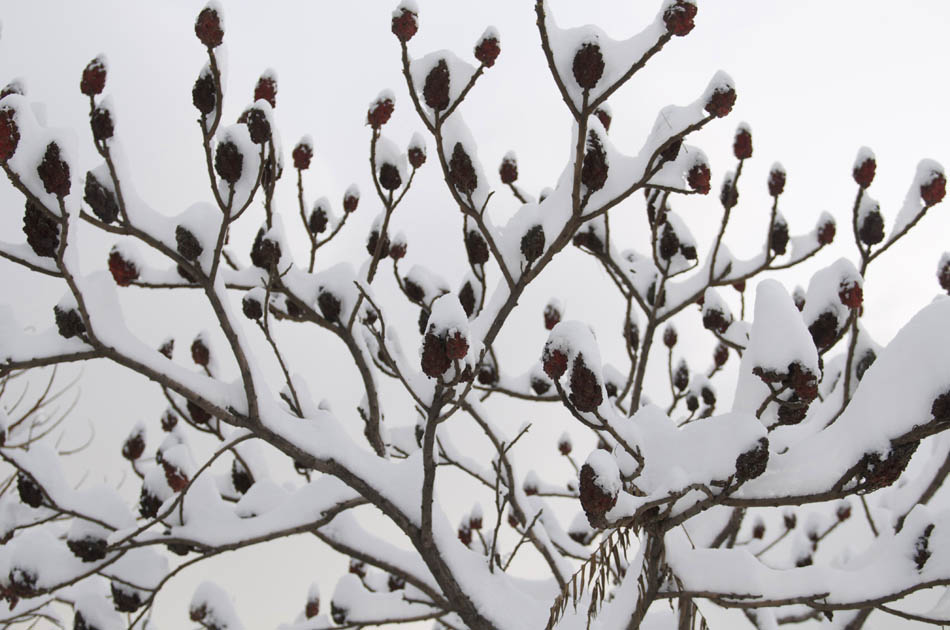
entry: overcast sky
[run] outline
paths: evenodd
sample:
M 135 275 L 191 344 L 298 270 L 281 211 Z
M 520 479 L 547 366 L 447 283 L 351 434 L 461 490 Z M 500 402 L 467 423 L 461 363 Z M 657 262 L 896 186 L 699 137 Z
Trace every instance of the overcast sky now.
M 751 124 L 755 154 L 744 171 L 735 223 L 726 240 L 737 255 L 757 252 L 767 221 L 766 175 L 773 161 L 782 161 L 789 175 L 781 206 L 793 234 L 809 230 L 825 209 L 839 220 L 835 252 L 822 252 L 810 270 L 855 253 L 848 226 L 855 187 L 849 174 L 858 147 L 868 145 L 877 153 L 878 175 L 870 191 L 881 203 L 889 227 L 921 157 L 950 163 L 946 62 L 950 57 L 950 5 L 941 0 L 907 2 L 718 0 L 701 3 L 693 34 L 675 40 L 610 102 L 615 116 L 610 136 L 620 149 L 634 154 L 660 106 L 694 100 L 717 70 L 726 70 L 735 80 L 739 99 L 732 114 L 690 139 L 710 156 L 716 191 L 724 171 L 734 168 L 730 139 L 739 120 Z M 96 164 L 86 121 L 87 101 L 78 88 L 81 70 L 93 56 L 105 52 L 111 64 L 106 92 L 113 97 L 117 132 L 124 143 L 140 195 L 170 216 L 197 200 L 210 200 L 190 89 L 206 57 L 191 28 L 202 2 L 167 0 L 152 3 L 0 0 L 0 84 L 22 76 L 30 97 L 43 104 L 49 126 L 74 129 L 80 149 L 79 175 Z M 361 208 L 326 258 L 362 261 L 365 234 L 380 205 L 369 195 L 367 104 L 384 87 L 396 91 L 396 113 L 384 132 L 403 147 L 420 125 L 409 103 L 389 22 L 393 1 L 289 2 L 226 2 L 225 9 L 228 51 L 225 118 L 232 119 L 249 103 L 258 74 L 272 66 L 279 74 L 277 117 L 287 156 L 300 135 L 313 134 L 317 159 L 307 178 L 308 198 L 329 197 L 338 211 L 343 190 L 355 181 L 365 193 Z M 504 152 L 516 150 L 522 184 L 532 194 L 556 181 L 567 155 L 571 121 L 549 76 L 539 47 L 532 1 L 457 2 L 420 0 L 421 30 L 409 47 L 415 56 L 448 47 L 465 60 L 486 25 L 499 28 L 502 54 L 462 107 L 487 173 L 493 175 Z M 918 229 L 873 266 L 866 290 L 866 326 L 882 344 L 939 291 L 934 274 L 941 252 L 950 249 L 950 213 L 939 205 Z M 501 338 L 514 366 L 529 366 L 545 339 L 537 321 L 545 299 L 556 294 L 567 302 L 570 317 L 595 321 L 613 335 L 620 317 L 617 297 L 603 296 L 608 284 L 590 283 L 586 274 L 598 274 L 588 259 L 570 248 L 537 280 Z M 434 163 L 426 166 L 393 223 L 410 236 L 407 264 L 430 263 L 456 287 L 466 266 L 458 235 L 460 222 Z M 162 408 L 157 390 L 112 368 L 88 366 L 76 424 L 90 419 L 113 454 L 133 422 L 143 418 L 154 425 Z M 134 328 L 153 344 L 174 333 L 182 350 L 209 320 L 193 301 L 148 298 L 132 290 L 123 301 Z M 267 627 L 265 620 L 290 620 L 311 581 L 319 575 L 327 597 L 342 564 L 324 565 L 326 554 L 314 552 L 312 566 L 292 572 L 311 575 L 289 585 L 261 585 L 257 600 L 242 598 L 237 605 L 249 627 Z M 550 0 L 555 17 L 563 27 L 595 22 L 617 39 L 636 33 L 653 17 L 660 2 Z M 337 383 L 345 354 L 313 334 L 290 349 L 290 358 L 319 385 L 313 388 L 349 415 L 358 395 L 354 383 Z M 60 284 L 23 273 L 0 261 L 0 288 L 22 320 L 42 329 L 52 324 L 52 306 L 65 290 Z M 708 242 L 722 215 L 715 195 L 675 203 L 702 244 Z M 163 627 L 179 627 L 198 572 L 171 584 L 156 616 Z M 638 198 L 612 213 L 612 232 L 640 247 L 645 241 L 642 209 Z M 7 186 L 0 186 L 0 228 L 4 241 L 21 241 L 22 200 Z M 280 543 L 252 552 L 244 567 L 283 566 L 298 559 L 294 544 Z M 305 241 L 296 224 L 294 178 L 285 176 L 278 201 L 301 248 Z M 83 269 L 103 268 L 111 240 L 92 236 L 82 255 Z M 263 212 L 258 210 L 234 236 L 236 250 L 243 255 Z M 499 223 L 518 206 L 500 189 L 489 210 Z M 622 350 L 613 346 L 601 349 L 606 359 L 624 365 Z M 704 335 L 696 352 L 700 368 L 712 345 Z M 95 472 L 115 483 L 121 476 L 118 468 Z M 807 276 L 783 276 L 788 287 L 807 283 Z M 698 317 L 690 311 L 679 328 L 697 325 Z M 415 314 L 401 305 L 393 307 L 409 323 Z M 392 413 L 395 421 L 410 422 L 408 410 Z

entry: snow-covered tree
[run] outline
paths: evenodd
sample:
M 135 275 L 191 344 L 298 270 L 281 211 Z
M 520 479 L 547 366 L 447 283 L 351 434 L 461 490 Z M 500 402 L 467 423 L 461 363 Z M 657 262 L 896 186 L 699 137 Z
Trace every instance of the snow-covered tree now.
M 346 187 L 336 213 L 327 197 L 308 201 L 308 173 L 318 149 L 307 136 L 286 152 L 277 133 L 277 74 L 265 71 L 236 122 L 225 121 L 224 19 L 216 3 L 200 11 L 193 29 L 208 58 L 191 92 L 208 184 L 180 214 L 142 199 L 122 147 L 122 113 L 105 94 L 109 66 L 103 56 L 90 61 L 80 78 L 98 163 L 80 165 L 72 136 L 49 127 L 19 83 L 0 92 L 0 167 L 22 197 L 24 242 L 0 242 L 0 257 L 62 283 L 63 298 L 50 308 L 52 327 L 22 326 L 1 310 L 0 377 L 28 368 L 98 360 L 114 363 L 156 384 L 167 398 L 159 440 L 131 425 L 121 453 L 140 480 L 134 500 L 106 484 L 77 488 L 46 441 L 6 435 L 0 455 L 15 474 L 19 498 L 1 492 L 0 596 L 9 604 L 0 621 L 29 619 L 97 630 L 150 627 L 156 596 L 181 571 L 207 558 L 299 534 L 314 536 L 350 562 L 329 596 L 312 587 L 297 610 L 273 611 L 274 623 L 301 630 L 426 622 L 439 629 L 594 628 L 700 628 L 719 609 L 737 609 L 758 629 L 796 622 L 859 629 L 871 614 L 950 624 L 947 604 L 911 613 L 900 600 L 950 583 L 950 517 L 931 503 L 950 469 L 950 300 L 942 297 L 920 311 L 887 345 L 876 343 L 862 324 L 863 287 L 869 268 L 945 196 L 946 178 L 939 163 L 923 159 L 891 224 L 871 194 L 876 156 L 862 147 L 853 165 L 855 196 L 850 220 L 856 256 L 829 261 L 794 291 L 785 288 L 786 273 L 831 245 L 838 227 L 830 213 L 797 234 L 780 209 L 787 172 L 776 162 L 765 181 L 772 202 L 760 251 L 748 259 L 731 254 L 725 239 L 754 141 L 748 124 L 737 125 L 733 165 L 717 191 L 721 225 L 711 239 L 696 239 L 675 206 L 686 195 L 708 195 L 714 187 L 710 162 L 689 136 L 729 115 L 738 94 L 729 75 L 717 73 L 691 104 L 664 107 L 638 146 L 612 141 L 609 99 L 661 50 L 692 31 L 698 8 L 693 0 L 663 0 L 653 21 L 632 38 L 617 42 L 597 27 L 559 28 L 544 0 L 535 2 L 541 49 L 573 125 L 562 172 L 535 198 L 521 185 L 514 152 L 488 173 L 464 118 L 466 99 L 500 59 L 500 35 L 491 27 L 474 43 L 474 64 L 447 50 L 409 52 L 422 20 L 413 1 L 403 0 L 390 21 L 405 87 L 381 92 L 366 108 L 371 194 Z M 448 279 L 430 265 L 403 268 L 410 248 L 427 246 L 396 211 L 411 199 L 420 168 L 441 172 L 443 203 L 458 209 L 462 231 L 452 236 L 469 270 Z M 556 258 L 591 256 L 624 310 L 615 331 L 567 319 L 566 295 L 532 305 L 530 288 Z M 216 328 L 184 342 L 146 337 L 123 316 L 120 291 L 165 291 L 163 318 L 182 317 L 174 296 L 197 296 Z M 306 379 L 280 335 L 297 327 L 316 330 L 321 344 L 344 347 L 362 394 L 349 408 L 333 408 L 323 400 L 336 381 Z M 516 364 L 499 340 L 516 311 L 526 308 L 550 331 L 533 364 Z M 197 588 L 187 611 L 194 623 L 219 630 L 242 628 L 227 591 L 210 581 Z M 361 251 L 326 256 L 356 211 L 377 212 Z M 398 101 L 416 111 L 419 130 L 404 148 L 383 134 Z M 708 367 L 689 367 L 684 328 L 699 323 L 716 342 Z M 564 422 L 557 444 L 538 443 L 514 403 Z M 84 241 L 108 233 L 116 244 L 96 269 L 79 263 Z M 638 217 L 639 252 L 609 221 L 620 214 Z M 600 358 L 604 348 L 622 348 L 627 362 L 615 367 Z M 941 288 L 950 293 L 950 257 L 937 267 Z M 754 302 L 746 313 L 746 287 L 755 279 Z M 501 223 L 491 205 L 513 206 Z M 235 246 L 249 232 L 250 251 Z

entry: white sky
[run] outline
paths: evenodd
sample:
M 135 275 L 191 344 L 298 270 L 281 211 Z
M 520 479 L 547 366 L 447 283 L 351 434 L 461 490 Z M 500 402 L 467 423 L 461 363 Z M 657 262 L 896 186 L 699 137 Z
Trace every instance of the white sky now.
M 613 99 L 612 141 L 634 153 L 660 106 L 695 99 L 717 69 L 727 70 L 737 83 L 738 100 L 732 115 L 690 139 L 710 156 L 716 193 L 724 171 L 734 168 L 730 139 L 739 120 L 751 123 L 755 153 L 744 173 L 729 247 L 740 256 L 757 250 L 767 221 L 766 175 L 772 162 L 780 159 L 789 173 L 781 206 L 793 234 L 810 229 L 823 209 L 839 221 L 835 253 L 823 252 L 816 264 L 827 265 L 840 255 L 854 257 L 849 214 L 855 190 L 849 171 L 858 148 L 867 144 L 877 153 L 878 173 L 871 191 L 891 221 L 921 157 L 950 164 L 945 67 L 950 54 L 950 5 L 940 0 L 907 2 L 718 0 L 701 3 L 695 32 L 673 42 Z M 31 98 L 44 103 L 50 126 L 74 128 L 81 148 L 77 175 L 96 164 L 86 122 L 87 104 L 78 87 L 81 70 L 93 56 L 105 52 L 111 64 L 106 93 L 113 96 L 117 130 L 137 176 L 134 184 L 151 204 L 172 215 L 209 196 L 190 89 L 205 56 L 191 29 L 201 2 L 0 0 L 0 83 L 23 76 Z M 277 118 L 287 154 L 301 135 L 311 133 L 317 156 L 306 181 L 310 200 L 326 194 L 339 212 L 342 192 L 354 180 L 365 193 L 359 211 L 324 260 L 362 260 L 365 234 L 380 205 L 372 198 L 367 163 L 366 105 L 383 88 L 395 89 L 397 113 L 383 131 L 403 147 L 420 124 L 411 108 L 400 71 L 397 42 L 388 29 L 393 2 L 244 2 L 225 2 L 228 72 L 225 119 L 233 119 L 250 100 L 257 75 L 271 66 L 279 73 Z M 474 43 L 488 24 L 500 30 L 502 54 L 462 107 L 487 173 L 493 175 L 504 152 L 518 152 L 521 185 L 533 194 L 554 182 L 564 165 L 571 122 L 546 69 L 539 45 L 531 1 L 491 0 L 470 3 L 420 0 L 422 29 L 409 46 L 415 56 L 446 47 L 469 60 Z M 515 372 L 534 361 L 545 337 L 538 323 L 545 298 L 556 294 L 566 302 L 570 316 L 603 325 L 602 355 L 623 366 L 622 351 L 612 346 L 622 315 L 617 297 L 604 297 L 608 285 L 589 282 L 599 274 L 588 258 L 569 248 L 528 293 L 499 341 Z M 866 326 L 883 343 L 939 290 L 934 274 L 941 253 L 950 248 L 950 213 L 939 205 L 920 227 L 873 266 L 866 289 Z M 283 542 L 250 552 L 226 580 L 252 584 L 258 594 L 237 603 L 249 628 L 293 618 L 311 580 L 320 578 L 326 607 L 340 565 L 311 545 L 301 568 L 299 544 Z M 410 237 L 407 263 L 431 264 L 456 287 L 465 267 L 458 220 L 435 164 L 427 163 L 393 223 Z M 163 408 L 156 388 L 99 365 L 86 367 L 82 404 L 75 414 L 77 436 L 90 419 L 111 458 L 134 421 L 143 418 L 154 424 Z M 176 334 L 181 358 L 195 332 L 211 324 L 192 299 L 170 302 L 129 291 L 124 302 L 135 328 L 152 344 Z M 359 397 L 355 382 L 339 383 L 339 364 L 349 364 L 337 344 L 293 330 L 290 360 L 347 416 Z M 555 17 L 563 27 L 595 22 L 617 38 L 632 34 L 653 17 L 659 2 L 550 0 Z M 23 320 L 41 328 L 52 325 L 52 307 L 64 290 L 58 283 L 26 274 L 3 261 L 0 288 Z M 721 210 L 715 195 L 676 204 L 703 245 L 719 222 Z M 155 615 L 163 627 L 179 626 L 198 571 L 171 584 Z M 21 240 L 22 200 L 7 186 L 0 186 L 0 230 L 5 241 Z M 612 234 L 629 233 L 630 246 L 645 243 L 643 213 L 638 199 L 613 211 Z M 692 310 L 677 319 L 683 343 L 695 346 L 695 368 L 705 365 L 713 344 L 705 336 L 685 333 L 700 320 Z M 294 177 L 288 167 L 278 200 L 291 232 L 296 231 Z M 82 253 L 87 268 L 103 268 L 111 240 L 96 237 Z M 499 189 L 490 210 L 500 222 L 517 208 L 511 196 Z M 260 577 L 290 562 L 299 580 L 264 582 Z M 262 212 L 234 235 L 243 256 Z M 121 476 L 119 468 L 95 471 L 115 483 Z M 410 409 L 392 411 L 389 420 L 408 422 Z M 416 313 L 397 305 L 409 329 Z M 791 287 L 808 277 L 778 276 Z M 386 262 L 382 281 L 393 285 Z

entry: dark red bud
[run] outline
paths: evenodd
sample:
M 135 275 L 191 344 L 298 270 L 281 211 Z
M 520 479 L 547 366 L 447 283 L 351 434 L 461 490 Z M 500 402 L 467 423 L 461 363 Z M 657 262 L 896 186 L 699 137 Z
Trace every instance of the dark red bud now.
M 210 7 L 205 7 L 199 14 L 195 23 L 195 33 L 198 38 L 208 49 L 215 48 L 222 43 L 224 34 L 221 24 L 220 18 L 216 10 Z

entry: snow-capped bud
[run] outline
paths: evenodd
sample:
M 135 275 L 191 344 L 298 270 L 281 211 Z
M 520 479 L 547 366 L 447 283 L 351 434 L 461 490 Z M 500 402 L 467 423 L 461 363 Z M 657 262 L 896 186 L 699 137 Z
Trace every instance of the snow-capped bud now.
M 319 614 L 320 606 L 319 588 L 315 582 L 311 587 L 307 597 L 305 608 L 305 616 L 307 619 L 311 619 L 315 617 Z
M 81 93 L 88 96 L 94 96 L 99 95 L 103 91 L 106 79 L 107 71 L 103 57 L 97 57 L 90 61 L 83 71 L 80 86 Z
M 175 232 L 176 238 L 176 247 L 179 254 L 189 261 L 194 261 L 200 256 L 203 251 L 203 247 L 194 234 L 182 225 L 178 225 Z
M 263 315 L 263 306 L 256 296 L 249 293 L 242 298 L 242 310 L 244 314 L 248 319 L 255 320 L 260 319 Z
M 313 156 L 313 149 L 312 142 L 309 137 L 305 137 L 296 145 L 292 153 L 293 160 L 295 169 L 301 170 L 305 170 L 309 169 L 311 160 Z
M 113 580 L 109 583 L 114 607 L 119 612 L 132 613 L 137 611 L 143 604 L 142 594 L 138 589 Z
M 737 97 L 735 89 L 730 85 L 723 85 L 716 87 L 708 99 L 704 109 L 711 115 L 719 118 L 724 117 L 730 113 L 735 103 Z
M 609 168 L 606 154 L 598 134 L 591 130 L 588 134 L 586 152 L 583 161 L 581 172 L 581 181 L 588 190 L 592 192 L 602 189 L 607 179 Z
M 816 347 L 820 350 L 826 349 L 832 345 L 836 339 L 838 328 L 838 320 L 836 314 L 830 311 L 824 311 L 807 327 Z
M 490 364 L 482 364 L 479 368 L 477 379 L 480 384 L 487 386 L 494 385 L 498 380 L 498 374 L 496 368 Z
M 109 109 L 102 107 L 96 107 L 90 114 L 90 124 L 94 139 L 98 142 L 104 142 L 112 137 L 114 133 L 114 123 Z
M 277 82 L 274 74 L 269 70 L 259 78 L 254 90 L 254 100 L 264 100 L 268 102 L 272 108 L 276 107 Z
M 188 478 L 185 472 L 176 466 L 167 461 L 163 461 L 162 464 L 164 471 L 166 481 L 173 492 L 179 492 L 184 489 L 188 482 Z
M 255 106 L 246 111 L 246 121 L 251 141 L 255 144 L 262 145 L 268 142 L 272 136 L 271 126 L 267 116 L 261 108 Z
M 692 0 L 677 0 L 664 11 L 663 19 L 668 32 L 673 35 L 682 37 L 688 34 L 695 27 L 694 20 L 697 13 L 697 6 Z
M 753 538 L 758 539 L 762 539 L 764 536 L 766 531 L 766 527 L 764 522 L 759 516 L 756 520 L 753 526 L 752 534 Z
M 584 361 L 583 355 L 579 353 L 575 359 L 571 371 L 569 400 L 579 412 L 594 412 L 603 401 L 603 390 L 594 372 L 587 367 Z
M 23 231 L 26 235 L 28 244 L 37 255 L 43 257 L 55 257 L 59 244 L 59 226 L 57 222 L 31 201 L 27 200 L 25 206 L 25 210 L 23 222 Z
M 379 182 L 382 188 L 391 191 L 398 189 L 402 183 L 401 176 L 397 167 L 389 162 L 383 162 L 379 169 Z
M 569 455 L 572 451 L 572 443 L 570 437 L 567 433 L 561 435 L 558 441 L 558 450 L 560 454 L 565 456 Z
M 497 33 L 494 28 L 488 28 L 475 47 L 474 52 L 474 57 L 486 67 L 492 67 L 500 53 L 500 47 Z
M 171 361 L 173 354 L 175 342 L 174 338 L 168 338 L 159 346 L 158 351 L 164 356 Z
M 915 542 L 914 547 L 915 554 L 913 558 L 917 570 L 921 571 L 933 553 L 929 548 L 929 543 L 932 532 L 934 529 L 934 524 L 928 524 Z
M 774 197 L 781 195 L 783 193 L 786 182 L 786 172 L 780 163 L 774 163 L 770 171 L 768 185 L 769 194 Z
M 408 160 L 413 169 L 419 169 L 426 161 L 427 156 L 424 140 L 421 134 L 414 134 L 407 150 L 407 154 Z
M 540 396 L 545 394 L 549 391 L 550 387 L 550 383 L 546 380 L 540 377 L 532 377 L 530 380 L 530 387 L 534 393 Z
M 464 195 L 473 193 L 477 186 L 477 175 L 470 157 L 461 143 L 457 142 L 454 146 L 449 165 L 450 175 L 450 180 L 457 190 Z
M 804 290 L 801 286 L 796 286 L 792 293 L 792 297 L 796 307 L 800 311 L 802 311 L 805 305 L 806 294 Z
M 945 253 L 942 257 L 938 266 L 937 277 L 941 287 L 950 294 L 950 253 Z
M 752 139 L 751 132 L 748 126 L 743 123 L 737 129 L 734 140 L 733 149 L 735 157 L 741 160 L 751 158 L 753 149 L 752 146 Z
M 309 217 L 307 227 L 312 234 L 319 234 L 325 231 L 328 225 L 329 218 L 326 211 L 322 205 L 317 204 L 314 208 Z
M 862 243 L 869 246 L 879 243 L 884 239 L 884 222 L 878 206 L 875 204 L 866 210 L 861 212 L 858 235 Z
M 43 491 L 32 477 L 23 472 L 17 473 L 17 488 L 20 499 L 24 504 L 37 509 L 42 504 L 43 496 Z
M 459 360 L 465 357 L 468 351 L 469 347 L 467 339 L 460 332 L 456 332 L 448 336 L 445 338 L 446 353 L 449 359 L 454 360 Z
M 857 309 L 861 307 L 863 300 L 863 291 L 860 282 L 856 279 L 846 279 L 840 283 L 838 295 L 841 303 L 851 309 Z
M 198 335 L 193 341 L 190 348 L 192 360 L 195 364 L 203 367 L 207 367 L 210 361 L 210 351 L 202 336 Z
M 589 455 L 579 474 L 579 490 L 581 504 L 587 516 L 590 526 L 596 528 L 602 528 L 607 525 L 606 514 L 616 503 L 622 484 L 619 471 L 616 462 L 610 453 L 597 449 Z
M 204 71 L 199 75 L 194 84 L 192 91 L 193 104 L 199 111 L 202 115 L 207 115 L 214 111 L 216 104 L 216 92 L 214 79 L 210 71 Z
M 708 194 L 710 190 L 711 173 L 708 165 L 704 162 L 698 162 L 691 167 L 687 174 L 687 183 L 692 190 L 700 194 Z
M 699 407 L 699 401 L 697 397 L 693 393 L 689 393 L 686 398 L 686 403 L 687 409 L 691 412 L 695 412 Z
M 591 42 L 585 42 L 576 52 L 573 60 L 572 69 L 574 78 L 580 87 L 586 90 L 593 89 L 602 77 L 604 71 L 605 65 L 602 53 L 599 45 Z
M 465 246 L 469 262 L 473 265 L 483 265 L 488 261 L 489 255 L 489 249 L 487 244 L 479 232 L 473 229 L 467 232 L 465 239 Z
M 226 140 L 217 146 L 215 158 L 215 168 L 221 179 L 233 185 L 240 179 L 242 173 L 244 157 L 237 145 L 230 140 Z
M 135 262 L 123 256 L 122 252 L 117 248 L 113 246 L 108 259 L 108 266 L 116 284 L 119 286 L 128 286 L 138 279 L 139 275 L 139 271 Z
M 520 247 L 522 254 L 529 264 L 540 258 L 543 253 L 545 245 L 545 233 L 541 225 L 535 225 L 528 230 L 521 239 Z
M 689 371 L 687 363 L 681 359 L 673 376 L 673 383 L 676 389 L 681 391 L 685 390 L 689 383 Z
M 387 587 L 390 592 L 400 591 L 405 589 L 406 583 L 404 578 L 398 575 L 390 574 L 387 579 Z
M 374 256 L 378 247 L 380 247 L 380 259 L 387 257 L 390 252 L 390 242 L 388 236 L 384 235 L 380 245 L 380 235 L 379 230 L 375 229 L 371 231 L 366 244 L 366 249 L 370 256 Z
M 140 425 L 135 427 L 126 439 L 122 448 L 122 456 L 130 461 L 135 461 L 140 458 L 144 451 L 145 445 L 144 426 Z
M 281 251 L 280 243 L 267 235 L 262 227 L 259 231 L 253 243 L 250 255 L 251 261 L 253 265 L 262 269 L 269 269 L 280 261 Z
M 842 501 L 836 508 L 836 516 L 839 521 L 845 521 L 849 519 L 851 515 L 851 508 L 850 504 L 846 501 Z
M 220 17 L 216 9 L 211 6 L 206 6 L 199 14 L 195 23 L 195 33 L 198 38 L 207 48 L 212 49 L 222 44 L 224 32 Z
M 782 255 L 786 253 L 789 239 L 789 235 L 787 223 L 781 216 L 777 216 L 772 228 L 769 239 L 770 248 L 773 253 L 777 255 Z
M 768 439 L 764 437 L 759 439 L 757 446 L 747 451 L 740 454 L 736 459 L 735 465 L 736 473 L 735 472 L 736 479 L 739 483 L 758 477 L 765 471 L 769 458 L 769 443 Z
M 739 198 L 738 188 L 734 185 L 734 174 L 731 172 L 726 175 L 723 181 L 720 194 L 720 201 L 724 208 L 730 209 L 736 206 Z
M 446 109 L 449 105 L 450 98 L 449 94 L 450 80 L 450 75 L 447 63 L 444 59 L 440 59 L 436 65 L 431 69 L 425 79 L 423 90 L 423 95 L 426 105 L 434 110 L 439 111 Z
M 374 129 L 378 129 L 388 122 L 394 110 L 394 100 L 391 92 L 387 90 L 379 95 L 376 100 L 371 103 L 367 115 L 367 124 Z
M 671 324 L 666 327 L 663 336 L 663 342 L 666 347 L 672 349 L 676 345 L 678 338 L 677 332 L 674 326 Z
M 19 142 L 20 136 L 18 127 L 15 120 L 15 111 L 9 107 L 0 107 L 0 162 L 6 162 L 12 157 L 16 150 Z
M 344 194 L 343 203 L 343 208 L 345 212 L 350 213 L 354 212 L 357 208 L 360 197 L 359 189 L 355 185 L 351 185 Z
M 37 167 L 37 172 L 47 193 L 52 194 L 60 198 L 67 196 L 70 191 L 70 169 L 68 164 L 61 156 L 61 150 L 58 144 L 54 141 L 48 144 L 41 163 Z
M 418 29 L 417 13 L 406 6 L 401 6 L 393 12 L 391 30 L 401 42 L 407 42 L 415 35 Z
M 201 406 L 188 399 L 186 406 L 186 408 L 193 422 L 200 425 L 208 422 L 211 418 L 211 414 Z
M 342 306 L 338 298 L 331 292 L 321 288 L 317 300 L 317 304 L 324 318 L 331 322 L 338 322 L 341 312 Z
M 547 330 L 551 330 L 560 322 L 562 315 L 560 303 L 553 300 L 545 306 L 543 313 L 544 325 Z
M 566 372 L 568 359 L 566 354 L 560 350 L 551 348 L 546 344 L 542 357 L 542 364 L 544 372 L 553 380 L 558 380 Z
M 663 226 L 658 246 L 658 252 L 661 258 L 668 261 L 679 251 L 680 243 L 678 238 L 671 225 L 668 223 Z
M 719 343 L 716 348 L 713 356 L 714 362 L 717 367 L 721 367 L 727 362 L 729 355 L 728 348 L 724 343 Z
M 624 339 L 630 349 L 637 349 L 639 346 L 639 329 L 637 323 L 634 321 L 629 320 L 625 323 L 624 330 Z
M 0 91 L 0 100 L 11 95 L 18 95 L 22 96 L 26 94 L 23 86 L 19 80 L 15 79 L 4 86 Z
M 407 250 L 407 244 L 405 240 L 398 240 L 397 236 L 397 240 L 393 242 L 389 249 L 389 256 L 394 260 L 399 260 L 405 257 Z
M 876 161 L 873 153 L 868 147 L 862 147 L 859 151 L 853 167 L 852 174 L 855 181 L 861 188 L 868 188 L 873 181 L 876 171 Z
M 932 171 L 928 180 L 920 186 L 920 194 L 921 198 L 928 207 L 937 204 L 945 198 L 947 181 L 943 173 L 938 170 Z
M 432 378 L 438 378 L 448 370 L 451 366 L 451 361 L 447 355 L 445 343 L 444 339 L 432 333 L 427 333 L 423 343 L 423 350 L 421 358 L 421 363 L 422 371 L 428 376 Z
M 862 356 L 856 363 L 855 370 L 855 374 L 859 382 L 867 370 L 872 366 L 876 359 L 876 354 L 873 350 L 867 349 Z
M 598 108 L 594 113 L 603 126 L 605 131 L 609 131 L 610 126 L 612 121 L 612 117 L 608 107 L 605 105 Z
M 503 159 L 499 169 L 500 178 L 502 183 L 506 185 L 514 183 L 518 178 L 518 171 L 516 159 L 513 153 L 508 153 Z
M 160 424 L 163 431 L 170 432 L 177 426 L 178 421 L 178 417 L 171 409 L 167 409 L 160 419 Z
M 817 229 L 817 237 L 819 244 L 823 246 L 831 244 L 833 242 L 836 232 L 836 225 L 834 221 L 830 216 L 826 217 L 823 217 L 823 221 Z

